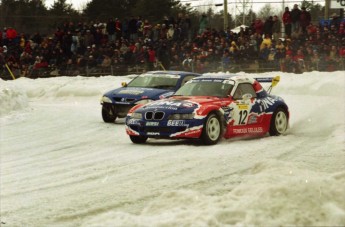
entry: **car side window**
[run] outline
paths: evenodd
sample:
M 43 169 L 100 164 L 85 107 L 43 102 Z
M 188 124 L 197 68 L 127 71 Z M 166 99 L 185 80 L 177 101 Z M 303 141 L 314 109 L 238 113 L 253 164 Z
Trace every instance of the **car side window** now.
M 194 75 L 190 75 L 185 77 L 184 77 L 182 81 L 181 82 L 181 86 L 182 86 L 187 82 L 195 77 Z
M 235 92 L 233 96 L 234 99 L 242 99 L 242 96 L 245 94 L 251 94 L 253 98 L 256 98 L 257 96 L 255 91 L 252 85 L 253 84 L 247 83 L 242 83 L 244 84 L 239 84 L 237 87 Z

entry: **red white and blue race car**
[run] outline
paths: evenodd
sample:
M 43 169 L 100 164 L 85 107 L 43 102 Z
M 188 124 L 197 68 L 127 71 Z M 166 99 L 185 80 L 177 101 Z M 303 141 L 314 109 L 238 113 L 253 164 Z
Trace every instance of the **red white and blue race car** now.
M 126 131 L 133 143 L 145 143 L 148 138 L 158 138 L 181 139 L 187 138 L 194 139 L 200 139 L 204 144 L 209 145 L 216 144 L 222 137 L 229 138 L 237 136 L 263 136 L 268 133 L 271 135 L 279 135 L 284 133 L 288 129 L 289 113 L 288 107 L 283 99 L 277 96 L 269 94 L 270 90 L 279 82 L 279 77 L 271 78 L 253 78 L 244 76 L 230 75 L 220 75 L 205 75 L 192 79 L 179 89 L 172 97 L 156 101 L 143 105 L 137 105 L 130 110 L 126 118 Z M 261 86 L 260 82 L 273 82 L 267 91 Z

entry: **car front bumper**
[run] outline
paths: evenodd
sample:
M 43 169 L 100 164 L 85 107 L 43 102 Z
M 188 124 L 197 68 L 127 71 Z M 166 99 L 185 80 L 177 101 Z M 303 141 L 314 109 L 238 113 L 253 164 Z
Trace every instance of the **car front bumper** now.
M 143 136 L 155 138 L 198 138 L 201 136 L 203 125 L 203 119 L 179 120 L 169 120 L 153 121 L 149 121 L 138 119 L 134 119 L 130 117 L 126 117 L 126 131 L 128 135 L 137 136 Z

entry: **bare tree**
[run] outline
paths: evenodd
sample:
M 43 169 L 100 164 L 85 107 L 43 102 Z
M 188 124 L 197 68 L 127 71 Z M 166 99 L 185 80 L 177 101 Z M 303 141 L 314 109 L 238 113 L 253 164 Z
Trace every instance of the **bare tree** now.
M 278 15 L 279 15 L 279 11 L 278 10 L 273 8 L 271 5 L 271 4 L 268 3 L 266 4 L 260 9 L 258 14 L 258 18 L 265 19 L 269 17 L 269 16 Z

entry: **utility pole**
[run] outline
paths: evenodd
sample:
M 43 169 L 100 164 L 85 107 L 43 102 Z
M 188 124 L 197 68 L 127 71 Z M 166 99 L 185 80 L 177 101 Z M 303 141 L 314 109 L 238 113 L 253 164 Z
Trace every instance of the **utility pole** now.
M 285 0 L 283 0 L 282 3 L 282 13 L 280 17 L 281 25 L 281 37 L 284 38 L 285 38 L 285 26 L 282 19 L 283 17 L 283 15 L 285 11 Z
M 225 31 L 228 27 L 228 4 L 227 0 L 224 0 L 224 3 L 222 4 L 215 4 L 215 6 L 223 6 L 223 10 L 224 24 L 224 29 Z
M 325 10 L 324 19 L 327 20 L 329 19 L 329 12 L 330 4 L 330 0 L 325 0 Z
M 228 27 L 228 5 L 227 0 L 224 0 L 224 29 L 225 31 Z
M 241 23 L 239 24 L 242 25 L 246 25 L 250 24 L 250 22 L 246 17 L 248 12 L 251 11 L 253 3 L 253 0 L 236 0 L 234 1 L 235 7 L 235 11 L 234 16 L 235 14 L 235 27 L 237 26 L 237 22 Z M 241 15 L 242 13 L 242 18 L 237 18 L 236 14 L 237 15 Z

